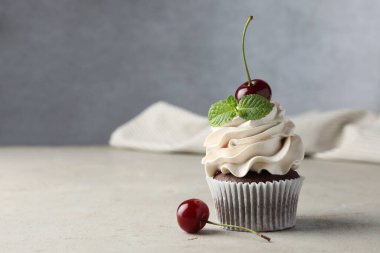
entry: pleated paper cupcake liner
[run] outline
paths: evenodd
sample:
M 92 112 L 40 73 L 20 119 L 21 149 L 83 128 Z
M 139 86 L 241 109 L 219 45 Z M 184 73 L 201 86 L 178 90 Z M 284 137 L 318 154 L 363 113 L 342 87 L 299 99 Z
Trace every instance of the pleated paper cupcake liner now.
M 285 180 L 262 183 L 244 183 L 228 182 L 216 180 L 210 177 L 206 177 L 213 198 L 220 223 L 246 227 L 258 231 L 274 231 L 281 230 L 295 226 L 298 198 L 304 178 L 300 177 L 296 179 Z M 239 229 L 227 228 L 231 230 L 241 231 Z

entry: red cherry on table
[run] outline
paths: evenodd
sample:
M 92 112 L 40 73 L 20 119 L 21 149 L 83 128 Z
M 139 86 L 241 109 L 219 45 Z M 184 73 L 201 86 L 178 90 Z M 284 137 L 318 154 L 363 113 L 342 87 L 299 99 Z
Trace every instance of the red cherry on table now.
M 197 199 L 190 199 L 183 202 L 178 206 L 177 211 L 177 221 L 180 227 L 185 231 L 192 234 L 196 233 L 204 227 L 206 223 L 218 226 L 225 227 L 235 228 L 243 230 L 257 235 L 266 240 L 270 243 L 270 238 L 266 236 L 251 229 L 235 225 L 223 224 L 216 223 L 208 220 L 209 216 L 209 209 L 206 203 L 201 200 Z
M 177 220 L 180 227 L 185 231 L 189 233 L 196 233 L 202 229 L 205 225 L 208 220 L 209 216 L 209 209 L 206 203 L 201 200 L 197 199 L 190 199 L 183 202 L 178 206 L 177 213 Z
M 260 95 L 266 98 L 270 101 L 271 99 L 272 92 L 270 87 L 268 83 L 260 79 L 252 79 L 249 85 L 248 81 L 244 83 L 236 89 L 235 96 L 236 100 L 240 100 L 243 96 L 251 94 L 255 94 Z

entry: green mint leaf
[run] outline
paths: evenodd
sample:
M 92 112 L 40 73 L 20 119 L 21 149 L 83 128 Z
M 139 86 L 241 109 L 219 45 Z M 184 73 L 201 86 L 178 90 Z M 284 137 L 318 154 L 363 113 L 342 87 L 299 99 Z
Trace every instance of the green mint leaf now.
M 240 117 L 246 120 L 256 120 L 260 119 L 264 117 L 271 112 L 273 105 L 269 100 L 262 96 L 255 94 L 251 94 L 249 95 L 243 96 L 240 100 L 237 107 L 239 117 Z
M 237 103 L 234 97 L 230 95 L 227 99 L 221 100 L 213 104 L 212 105 L 208 113 L 208 118 L 210 125 L 216 127 L 221 126 L 228 122 L 230 122 L 236 115 L 237 117 L 237 111 L 236 109 Z
M 227 103 L 234 107 L 235 109 L 237 105 L 237 102 L 234 96 L 230 96 L 226 99 L 224 100 L 228 102 Z

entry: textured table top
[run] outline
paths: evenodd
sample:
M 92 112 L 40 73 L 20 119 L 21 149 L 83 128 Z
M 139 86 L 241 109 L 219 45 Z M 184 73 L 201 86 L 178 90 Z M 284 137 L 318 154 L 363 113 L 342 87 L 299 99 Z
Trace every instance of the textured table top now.
M 183 232 L 177 226 L 175 212 L 178 205 L 183 200 L 194 197 L 202 199 L 209 204 L 211 211 L 210 219 L 216 220 L 215 213 L 200 161 L 201 156 L 188 154 L 157 154 L 114 149 L 106 147 L 41 147 L 2 147 L 0 153 L 0 252 L 195 252 L 273 252 L 379 252 L 380 244 L 380 165 L 364 163 L 331 162 L 315 160 L 305 160 L 299 172 L 306 177 L 299 201 L 297 224 L 295 228 L 279 232 L 266 233 L 273 239 L 271 244 L 248 233 L 226 231 L 220 228 L 208 225 L 200 234 L 190 235 Z

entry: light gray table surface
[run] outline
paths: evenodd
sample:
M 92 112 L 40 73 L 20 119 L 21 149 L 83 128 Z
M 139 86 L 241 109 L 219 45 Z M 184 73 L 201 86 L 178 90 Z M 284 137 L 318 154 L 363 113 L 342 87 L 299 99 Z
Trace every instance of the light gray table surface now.
M 0 153 L 0 252 L 195 252 L 380 252 L 380 165 L 366 163 L 332 162 L 316 160 L 305 160 L 299 173 L 306 177 L 299 201 L 297 224 L 295 228 L 279 232 L 266 233 L 273 239 L 271 244 L 249 233 L 226 231 L 218 227 L 207 226 L 200 234 L 190 235 L 180 230 L 176 221 L 176 208 L 181 201 L 193 197 L 202 199 L 208 203 L 211 210 L 211 219 L 216 221 L 215 212 L 200 161 L 201 155 L 183 154 L 161 154 L 113 149 L 108 147 L 2 147 Z

